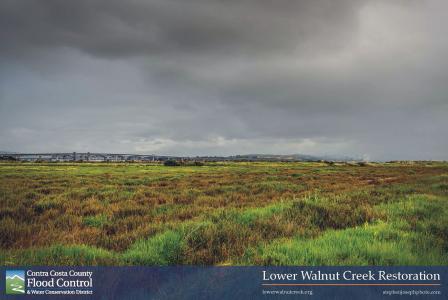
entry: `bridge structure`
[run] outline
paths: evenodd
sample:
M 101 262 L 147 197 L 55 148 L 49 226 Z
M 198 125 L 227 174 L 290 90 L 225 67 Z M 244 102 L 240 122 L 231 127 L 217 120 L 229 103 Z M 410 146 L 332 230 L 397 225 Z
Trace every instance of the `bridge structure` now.
M 51 161 L 55 162 L 82 161 L 108 161 L 112 162 L 133 161 L 161 161 L 171 158 L 167 156 L 159 156 L 151 154 L 150 155 L 140 154 L 128 154 L 106 153 L 75 152 L 68 152 L 64 153 L 0 153 L 0 158 L 5 159 L 12 159 L 22 161 Z
M 96 162 L 115 162 L 138 161 L 144 162 L 173 160 L 186 162 L 191 161 L 205 161 L 209 162 L 230 161 L 242 162 L 261 161 L 286 162 L 300 161 L 303 162 L 311 161 L 330 162 L 358 162 L 362 161 L 358 159 L 342 158 L 337 158 L 319 157 L 307 155 L 276 155 L 254 154 L 245 155 L 223 156 L 175 156 L 148 154 L 129 154 L 81 152 L 27 153 L 12 153 L 0 152 L 0 160 L 36 161 L 67 162 L 87 161 Z

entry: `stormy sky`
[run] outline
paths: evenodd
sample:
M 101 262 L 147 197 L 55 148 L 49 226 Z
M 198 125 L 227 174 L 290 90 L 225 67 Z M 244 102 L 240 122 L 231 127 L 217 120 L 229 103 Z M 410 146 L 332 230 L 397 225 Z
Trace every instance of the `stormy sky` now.
M 23 152 L 79 152 L 150 153 L 174 155 L 228 155 L 253 153 L 335 155 L 346 155 L 375 160 L 408 159 L 448 159 L 448 34 L 448 2 L 444 0 L 129 0 L 81 0 L 71 1 L 49 0 L 1 0 L 0 5 L 0 150 Z

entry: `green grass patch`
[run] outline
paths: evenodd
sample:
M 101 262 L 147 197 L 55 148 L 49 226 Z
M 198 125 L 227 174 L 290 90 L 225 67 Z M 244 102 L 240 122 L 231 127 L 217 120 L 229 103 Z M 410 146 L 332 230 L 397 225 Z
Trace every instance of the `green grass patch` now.
M 446 204 L 446 198 L 429 195 L 412 195 L 398 202 L 380 205 L 375 209 L 386 218 L 384 222 L 380 220 L 370 224 L 342 230 L 327 230 L 319 237 L 312 239 L 299 237 L 292 239 L 280 239 L 270 243 L 263 243 L 247 249 L 239 264 L 284 265 L 444 265 L 448 264 L 448 210 Z
M 99 215 L 91 216 L 87 216 L 83 218 L 83 224 L 86 226 L 100 228 L 109 223 L 107 215 L 103 214 L 101 214 Z
M 3 266 L 14 265 L 49 265 L 54 266 L 59 265 L 63 266 L 96 265 L 113 265 L 120 264 L 120 261 L 118 257 L 115 253 L 98 248 L 82 245 L 55 245 L 50 247 L 37 249 L 32 248 L 24 250 L 11 250 L 0 255 L 0 259 Z
M 181 263 L 181 256 L 184 246 L 184 242 L 182 233 L 177 231 L 170 231 L 158 234 L 148 239 L 138 241 L 128 250 L 123 254 L 123 259 L 126 264 L 135 265 L 173 265 Z
M 328 265 L 332 266 L 355 265 L 429 265 L 448 264 L 448 257 L 438 249 L 432 248 L 433 241 L 429 238 L 414 232 L 408 232 L 387 223 L 381 222 L 375 224 L 341 230 L 329 230 L 318 238 L 309 240 L 305 239 L 281 240 L 272 243 L 265 247 L 249 248 L 240 264 L 283 265 Z M 417 241 L 420 247 L 413 246 Z

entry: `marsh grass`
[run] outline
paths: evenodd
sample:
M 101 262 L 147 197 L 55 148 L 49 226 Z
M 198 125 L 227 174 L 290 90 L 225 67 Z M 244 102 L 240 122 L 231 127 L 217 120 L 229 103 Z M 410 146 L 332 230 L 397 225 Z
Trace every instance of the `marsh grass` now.
M 448 264 L 448 216 L 447 207 L 448 165 L 441 163 L 419 163 L 404 166 L 399 164 L 377 164 L 357 165 L 310 163 L 217 163 L 203 166 L 167 167 L 155 164 L 99 164 L 0 163 L 0 259 L 3 265 L 172 265 L 181 264 L 300 265 L 395 265 Z
M 392 204 L 382 204 L 374 209 L 386 219 L 342 230 L 328 230 L 315 239 L 305 239 L 298 237 L 291 239 L 281 239 L 249 248 L 239 262 L 241 264 L 286 265 L 448 265 L 448 259 L 447 253 L 448 247 L 448 210 L 446 206 L 446 198 L 423 194 L 409 196 Z

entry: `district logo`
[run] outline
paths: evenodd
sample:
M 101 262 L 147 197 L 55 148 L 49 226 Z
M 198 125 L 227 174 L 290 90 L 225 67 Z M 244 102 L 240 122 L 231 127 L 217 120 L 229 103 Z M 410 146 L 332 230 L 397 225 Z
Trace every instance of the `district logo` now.
M 6 294 L 25 294 L 25 271 L 21 270 L 7 270 L 6 273 Z

